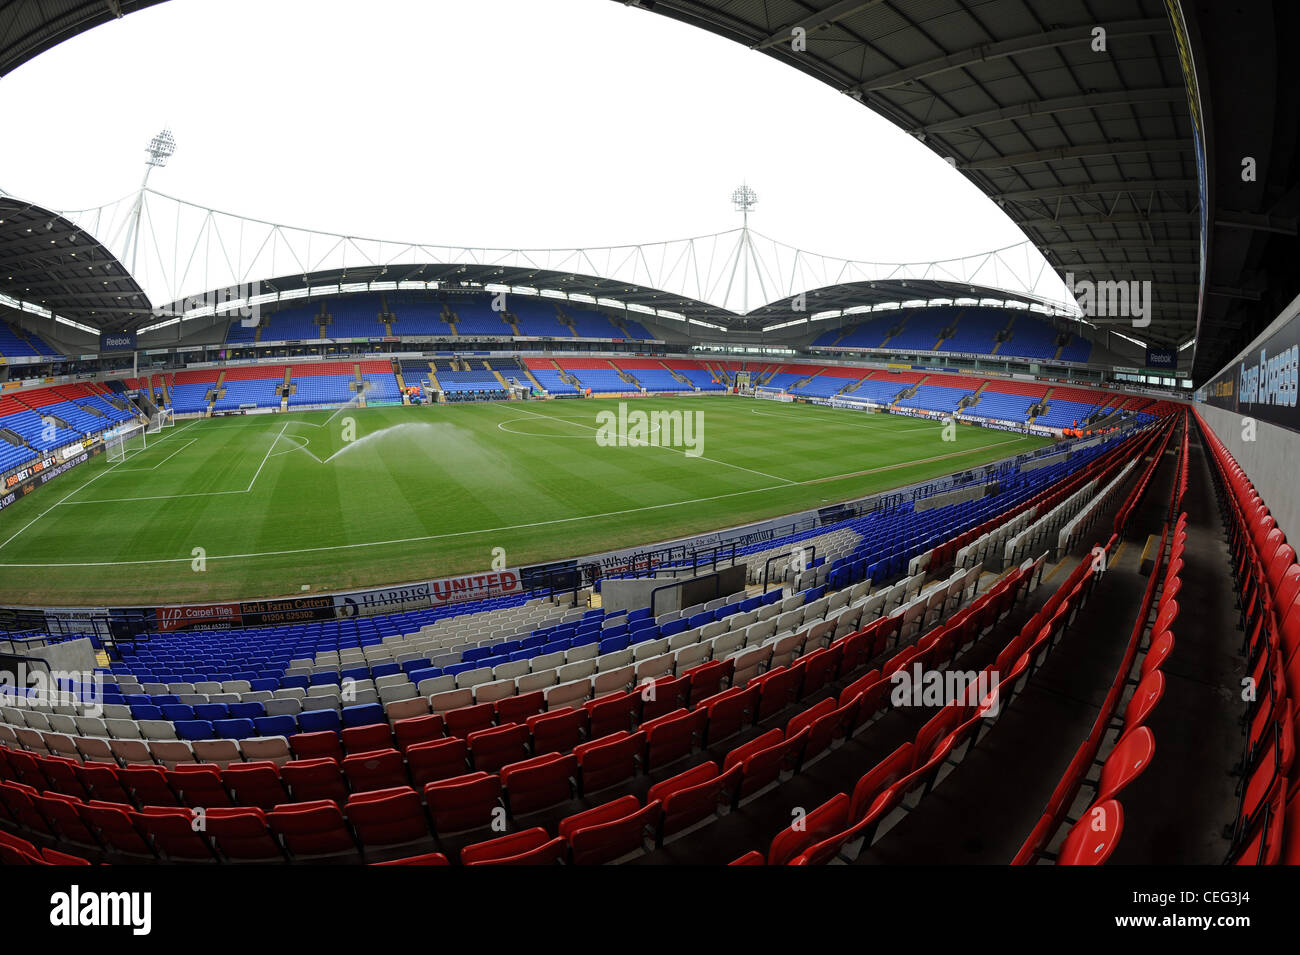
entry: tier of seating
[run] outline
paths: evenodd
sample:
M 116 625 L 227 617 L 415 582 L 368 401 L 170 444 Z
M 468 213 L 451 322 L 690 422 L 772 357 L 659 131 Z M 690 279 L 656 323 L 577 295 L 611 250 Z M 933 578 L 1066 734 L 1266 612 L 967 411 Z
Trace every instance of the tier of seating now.
M 873 349 L 884 348 L 907 352 L 961 353 L 1040 360 L 1058 359 L 1062 361 L 1086 363 L 1092 355 L 1092 342 L 1079 335 L 1072 335 L 1064 348 L 1058 343 L 1061 333 L 1049 319 L 1034 313 L 987 308 L 953 306 L 927 309 L 903 309 L 874 313 L 846 321 L 841 327 L 820 334 L 811 342 L 812 347 L 827 347 Z M 1009 334 L 998 341 L 1010 324 Z M 952 333 L 940 340 L 944 332 Z
M 247 327 L 237 320 L 232 322 L 226 333 L 226 344 L 245 345 L 264 342 L 305 341 L 322 338 L 322 314 L 332 316 L 324 328 L 324 338 L 377 338 L 390 333 L 381 318 L 385 301 L 392 319 L 391 334 L 404 337 L 447 337 L 453 333 L 442 312 L 445 306 L 456 324 L 456 337 L 513 337 L 515 333 L 505 314 L 514 315 L 521 336 L 564 339 L 582 338 L 651 340 L 653 336 L 639 321 L 621 320 L 621 327 L 600 311 L 566 302 L 562 306 L 572 325 L 562 321 L 555 302 L 523 296 L 507 296 L 505 312 L 493 308 L 493 295 L 457 297 L 443 301 L 417 293 L 389 293 L 385 298 L 373 293 L 359 293 L 288 306 L 264 315 L 261 327 Z M 31 354 L 30 348 L 11 334 L 15 354 Z M 0 355 L 5 354 L 6 337 L 0 332 Z
M 479 392 L 500 389 L 500 383 L 492 371 L 482 368 L 479 362 L 465 360 L 470 366 L 468 370 L 453 370 L 449 361 L 439 360 L 435 363 L 438 382 L 447 393 L 466 392 Z
M 134 418 L 136 414 L 120 401 L 121 408 L 106 397 L 109 389 L 99 384 L 74 384 L 18 391 L 0 397 L 0 430 L 6 430 L 17 436 L 18 444 L 0 435 L 0 474 L 20 468 L 40 455 L 107 430 L 120 422 Z
M 1240 646 L 1242 683 L 1256 688 L 1243 714 L 1242 759 L 1238 762 L 1240 803 L 1230 828 L 1232 847 L 1227 861 L 1237 864 L 1300 864 L 1300 763 L 1295 758 L 1295 736 L 1300 727 L 1295 688 L 1300 687 L 1300 571 L 1294 546 L 1290 544 L 1242 467 L 1197 412 L 1195 418 L 1209 455 L 1221 512 L 1226 526 L 1244 637 Z M 1187 474 L 1180 477 L 1179 494 L 1186 487 Z
M 0 320 L 0 358 L 39 357 L 62 358 L 59 352 L 51 346 L 36 332 L 20 328 Z
M 331 855 L 368 859 L 415 850 L 417 861 L 610 861 L 688 835 L 727 807 L 739 811 L 888 709 L 889 675 L 906 665 L 942 666 L 962 649 L 998 633 L 998 622 L 1044 577 L 1042 560 L 1016 568 L 981 595 L 979 565 L 928 582 L 924 569 L 892 584 L 741 594 L 672 614 L 558 608 L 543 601 L 498 597 L 476 610 L 523 624 L 552 620 L 527 638 L 473 648 L 454 642 L 460 661 L 437 669 L 420 642 L 467 614 L 450 607 L 339 623 L 323 645 L 324 622 L 253 631 L 157 636 L 113 666 L 99 716 L 29 705 L 0 708 L 0 822 L 17 834 L 97 859 L 182 861 L 289 861 Z M 959 748 L 973 746 L 989 713 L 980 700 L 946 709 L 910 746 L 901 771 L 863 803 L 868 810 L 887 790 L 892 808 L 929 792 Z M 826 861 L 863 833 L 862 820 L 836 808 L 817 815 L 808 835 L 785 835 L 771 861 Z M 1017 645 L 1029 627 L 998 655 L 1005 706 L 1039 646 Z M 1092 449 L 1086 466 L 1109 467 L 1133 458 L 1127 442 L 1155 437 L 1147 433 Z M 535 813 L 568 805 L 576 796 L 585 803 L 550 829 L 529 824 Z M 898 514 L 894 519 L 925 530 L 902 539 L 931 543 L 938 525 L 925 516 Z M 855 833 L 815 859 L 803 857 L 839 824 Z M 502 813 L 516 831 L 469 847 Z M 42 853 L 9 840 L 0 851 L 38 861 Z M 643 800 L 625 789 L 645 773 L 656 781 Z M 207 827 L 198 834 L 188 821 L 193 807 L 207 810 Z M 666 777 L 688 757 L 691 767 Z

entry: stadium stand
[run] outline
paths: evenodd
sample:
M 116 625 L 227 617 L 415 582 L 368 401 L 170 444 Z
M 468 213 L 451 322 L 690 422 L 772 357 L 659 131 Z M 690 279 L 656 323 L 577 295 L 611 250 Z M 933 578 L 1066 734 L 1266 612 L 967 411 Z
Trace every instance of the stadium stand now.
M 1062 334 L 1049 320 L 1032 312 L 981 307 L 955 307 L 928 309 L 901 309 L 875 313 L 857 320 L 850 318 L 842 327 L 821 333 L 811 343 L 812 347 L 894 349 L 900 352 L 928 352 L 995 356 L 1001 358 L 1087 363 L 1093 356 L 1093 343 L 1079 334 L 1070 335 L 1067 345 L 1061 346 L 1058 341 Z M 1009 337 L 1002 335 L 1010 327 Z
M 38 333 L 21 329 L 6 322 L 0 321 L 0 357 L 8 358 L 27 357 L 39 357 L 62 358 L 59 352 L 48 344 Z
M 876 588 L 869 580 L 847 583 L 870 533 L 818 585 L 722 598 L 709 605 L 652 618 L 647 609 L 613 612 L 556 606 L 547 599 L 497 598 L 475 605 L 367 618 L 328 637 L 322 623 L 155 638 L 111 666 L 100 718 L 66 715 L 29 707 L 0 707 L 0 801 L 18 828 L 11 854 L 48 837 L 77 857 L 118 861 L 158 857 L 167 861 L 292 861 L 327 854 L 369 862 L 438 854 L 444 861 L 565 861 L 587 865 L 660 850 L 726 809 L 742 812 L 867 725 L 887 704 L 888 674 L 907 662 L 949 660 L 964 647 L 1003 638 L 1000 624 L 1043 578 L 1043 562 L 1029 562 L 980 594 L 978 564 L 928 585 L 924 571 Z M 909 805 L 932 789 L 947 756 L 978 741 L 977 699 L 922 726 L 894 777 L 872 770 L 853 799 L 843 794 L 804 831 L 777 834 L 763 860 L 775 863 L 825 861 L 859 838 L 869 846 L 888 810 Z M 1017 493 L 980 507 L 977 501 L 937 508 L 925 527 L 966 530 L 958 539 L 924 530 L 914 514 L 870 515 L 891 551 L 871 569 L 885 577 L 922 549 L 938 567 L 961 540 L 1065 490 L 1052 487 L 1064 472 L 1022 474 Z M 1140 432 L 1092 450 L 1069 479 L 1075 483 L 1130 463 L 1132 442 L 1150 442 L 1157 432 Z M 165 808 L 198 805 L 215 813 L 206 834 L 168 824 Z M 534 820 L 506 838 L 485 831 L 494 809 Z M 999 655 L 1030 663 L 1015 641 L 1036 632 L 1027 626 Z M 626 788 L 644 773 L 654 782 L 644 799 Z M 650 698 L 632 684 L 654 678 L 659 692 Z M 1014 679 L 1003 683 L 1002 707 L 1015 699 Z M 346 703 L 338 693 L 342 680 L 356 681 Z M 1057 590 L 1074 593 L 1075 574 Z

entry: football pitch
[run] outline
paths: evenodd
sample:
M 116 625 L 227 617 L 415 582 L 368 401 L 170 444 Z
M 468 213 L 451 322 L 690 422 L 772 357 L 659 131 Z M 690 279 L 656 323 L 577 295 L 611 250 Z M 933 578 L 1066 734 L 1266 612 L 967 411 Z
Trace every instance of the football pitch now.
M 1047 439 L 962 425 L 948 442 L 936 421 L 723 396 L 626 401 L 629 412 L 682 412 L 673 420 L 652 418 L 624 444 L 611 440 L 621 401 L 593 399 L 354 409 L 180 421 L 116 464 L 100 455 L 0 512 L 0 604 L 147 606 L 172 602 L 237 599 L 382 585 L 490 569 L 495 558 L 512 567 L 657 542 L 849 500 L 1041 447 Z

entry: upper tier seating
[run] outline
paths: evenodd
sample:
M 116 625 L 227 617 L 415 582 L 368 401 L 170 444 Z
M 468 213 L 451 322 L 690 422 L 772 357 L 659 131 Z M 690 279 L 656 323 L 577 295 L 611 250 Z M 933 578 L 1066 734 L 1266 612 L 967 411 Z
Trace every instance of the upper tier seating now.
M 0 357 L 8 358 L 25 357 L 39 357 L 62 358 L 59 352 L 48 344 L 39 334 L 33 331 L 21 329 L 6 322 L 0 321 Z

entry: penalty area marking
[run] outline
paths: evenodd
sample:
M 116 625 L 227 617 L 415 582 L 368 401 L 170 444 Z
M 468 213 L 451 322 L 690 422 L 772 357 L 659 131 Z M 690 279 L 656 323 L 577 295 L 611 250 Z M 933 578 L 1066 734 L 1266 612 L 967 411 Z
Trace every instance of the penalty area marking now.
M 121 467 L 120 464 L 114 469 L 121 473 L 128 472 L 147 472 L 156 470 L 177 454 L 197 441 L 197 438 L 192 438 L 181 445 L 160 461 L 151 467 Z M 133 460 L 144 451 L 133 454 L 128 460 Z
M 872 469 L 804 481 L 744 490 L 706 497 L 550 520 L 398 539 L 239 554 L 207 555 L 207 561 L 263 558 L 411 544 L 486 534 L 494 534 L 627 515 L 715 501 L 795 486 L 805 486 L 861 476 L 908 466 L 967 455 L 1022 440 L 1014 438 L 996 444 L 954 452 L 920 461 L 911 461 Z M 57 563 L 0 563 L 0 567 L 29 569 L 47 567 L 74 568 L 192 563 L 192 556 L 174 558 Z

